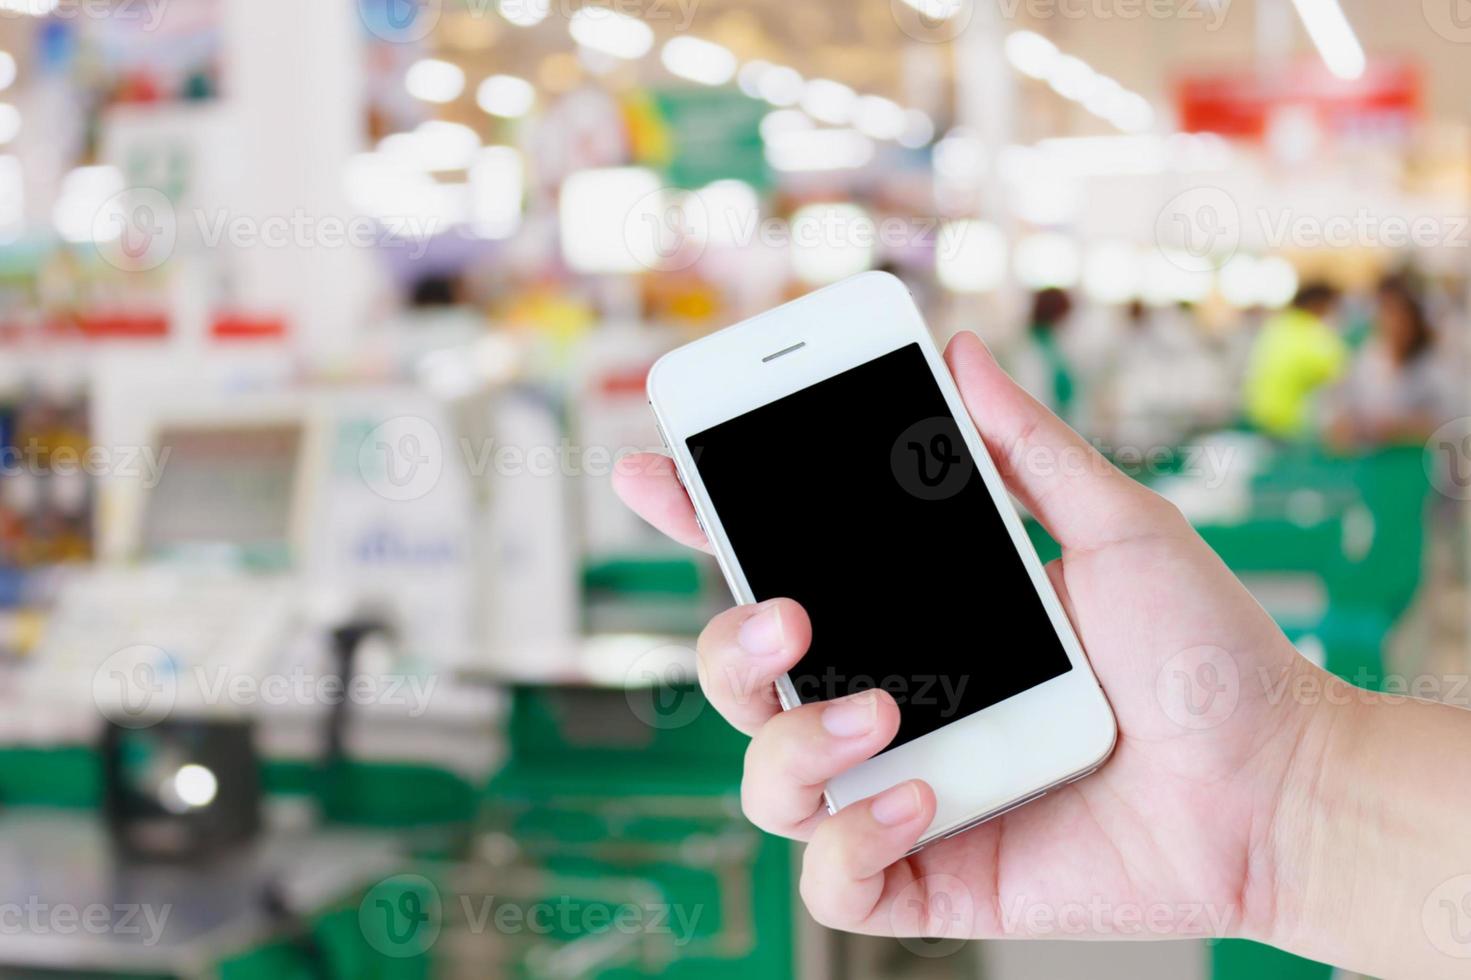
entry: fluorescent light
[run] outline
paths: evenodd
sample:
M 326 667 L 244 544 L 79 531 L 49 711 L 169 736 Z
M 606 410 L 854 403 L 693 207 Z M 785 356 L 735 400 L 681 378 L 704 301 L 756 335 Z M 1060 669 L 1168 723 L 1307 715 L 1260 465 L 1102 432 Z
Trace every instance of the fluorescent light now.
M 1366 57 L 1363 49 L 1337 0 L 1293 0 L 1294 5 L 1310 37 L 1330 72 L 1341 79 L 1352 80 L 1361 77 L 1366 67 Z
M 60 0 L 0 0 L 0 12 L 21 14 L 39 17 L 45 16 L 55 11 L 60 4 Z
M 928 145 L 935 135 L 934 123 L 926 113 L 918 109 L 908 109 L 905 114 L 905 127 L 897 141 L 906 148 L 916 149 Z
M 874 155 L 874 146 L 869 138 L 851 129 L 812 129 L 782 132 L 766 140 L 765 155 L 768 162 L 774 169 L 785 171 L 818 171 L 860 168 L 868 163 Z
M 737 83 L 742 92 L 752 98 L 761 98 L 760 85 L 761 79 L 765 73 L 774 67 L 771 63 L 760 59 L 755 59 L 741 66 L 737 75 Z
M 854 125 L 858 130 L 871 138 L 885 140 L 896 140 L 905 130 L 907 121 L 903 107 L 889 99 L 874 95 L 866 95 L 859 98 L 853 113 Z
M 13 56 L 8 52 L 0 51 L 0 91 L 7 89 L 13 84 L 17 76 L 17 65 Z
M 1142 269 L 1140 254 L 1135 247 L 1125 241 L 1108 241 L 1099 243 L 1087 251 L 1083 265 L 1082 282 L 1084 291 L 1090 299 L 1101 304 L 1119 304 L 1136 298 L 1139 292 Z
M 1018 280 L 1028 288 L 1037 289 L 1052 287 L 1069 288 L 1077 284 L 1080 274 L 1081 261 L 1077 244 L 1071 237 L 1058 233 L 1038 233 L 1024 238 L 1018 243 L 1015 256 L 1015 269 Z
M 1004 43 L 1004 51 L 1008 60 L 1019 72 L 1033 78 L 1042 79 L 1047 77 L 1060 55 L 1055 45 L 1044 37 L 1032 31 L 1023 30 L 1010 33 Z
M 737 69 L 737 59 L 730 50 L 720 44 L 684 35 L 671 38 L 662 48 L 661 59 L 665 67 L 676 76 L 707 85 L 721 85 L 731 80 Z
M 906 4 L 918 12 L 927 20 L 931 22 L 937 22 L 951 19 L 964 8 L 966 0 L 901 0 Z
M 480 139 L 474 130 L 465 125 L 430 119 L 411 132 L 390 135 L 379 142 L 378 149 L 390 162 L 407 169 L 423 172 L 440 172 L 464 169 L 469 166 L 480 147 Z
M 941 285 L 953 292 L 972 294 L 989 292 L 998 288 L 1005 280 L 1008 250 L 1005 235 L 995 224 L 968 219 L 948 222 L 941 226 L 936 244 L 935 265 L 936 275 Z
M 1285 306 L 1293 299 L 1299 288 L 1299 277 L 1293 265 L 1287 260 L 1279 256 L 1270 256 L 1259 260 L 1256 269 L 1256 301 L 1259 305 L 1271 309 Z
M 502 17 L 510 24 L 520 27 L 530 27 L 539 23 L 548 16 L 551 0 L 499 0 L 497 8 Z
M 499 74 L 491 76 L 482 81 L 477 89 L 476 101 L 478 106 L 489 114 L 506 118 L 517 118 L 526 114 L 535 102 L 535 89 L 528 81 L 515 76 Z
M 8 143 L 14 139 L 20 132 L 22 121 L 20 112 L 16 107 L 8 103 L 0 103 L 0 145 Z
M 842 83 L 828 79 L 818 78 L 806 82 L 800 100 L 801 107 L 814 118 L 822 122 L 838 125 L 848 123 L 858 98 L 853 89 Z
M 773 106 L 783 107 L 796 105 L 803 92 L 804 80 L 801 74 L 791 67 L 780 65 L 773 65 L 761 74 L 757 87 L 759 96 Z
M 873 265 L 877 230 L 872 218 L 859 206 L 846 203 L 824 203 L 805 206 L 796 210 L 791 218 L 790 233 L 793 274 L 801 281 L 813 285 L 827 284 L 870 269 Z
M 973 183 L 985 174 L 987 165 L 985 145 L 979 136 L 970 130 L 958 128 L 952 130 L 934 146 L 933 165 L 936 174 L 943 178 L 964 183 Z
M 1087 63 L 1076 57 L 1068 55 L 1063 55 L 1056 59 L 1047 75 L 1047 82 L 1054 91 L 1065 98 L 1083 103 L 1098 86 L 1097 75 Z
M 749 183 L 735 179 L 724 179 L 708 184 L 696 193 L 705 208 L 708 238 L 711 244 L 737 245 L 749 240 L 759 218 L 759 195 Z
M 563 183 L 559 201 L 560 243 L 566 263 L 575 271 L 585 273 L 634 273 L 658 267 L 657 243 L 649 231 L 662 231 L 669 213 L 658 176 L 649 169 L 633 167 L 580 170 L 569 175 Z
M 405 86 L 410 95 L 421 100 L 434 103 L 447 103 L 457 98 L 464 89 L 465 81 L 464 72 L 456 64 L 433 58 L 419 60 L 409 67 L 405 77 Z
M 1153 127 L 1155 116 L 1153 108 L 1144 97 L 1135 93 L 1126 91 L 1119 95 L 1108 107 L 1105 117 L 1108 121 L 1124 132 L 1134 134 L 1142 133 Z
M 653 30 L 644 22 L 606 7 L 589 6 L 580 8 L 570 18 L 569 31 L 573 39 L 582 46 L 614 57 L 630 60 L 641 57 L 649 51 L 654 41 Z

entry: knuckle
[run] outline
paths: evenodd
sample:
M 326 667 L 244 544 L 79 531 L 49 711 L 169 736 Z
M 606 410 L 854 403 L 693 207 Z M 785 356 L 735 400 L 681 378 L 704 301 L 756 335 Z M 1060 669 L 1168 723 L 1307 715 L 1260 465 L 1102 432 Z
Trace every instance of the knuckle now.
M 809 872 L 809 860 L 804 858 L 804 865 L 799 887 L 799 893 L 805 906 L 812 917 L 818 924 L 831 929 L 843 930 L 848 924 L 833 900 L 830 892 L 819 884 L 815 875 Z

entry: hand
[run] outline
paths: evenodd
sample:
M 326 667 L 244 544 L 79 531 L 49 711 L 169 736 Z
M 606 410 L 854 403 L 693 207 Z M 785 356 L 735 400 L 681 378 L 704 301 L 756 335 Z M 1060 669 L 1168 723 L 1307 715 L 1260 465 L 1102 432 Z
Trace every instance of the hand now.
M 699 640 L 699 673 L 708 698 L 734 726 L 751 735 L 742 789 L 743 807 L 752 822 L 773 833 L 807 842 L 800 891 L 813 917 L 834 928 L 873 934 L 982 937 L 1036 935 L 1174 936 L 1243 935 L 1270 940 L 1276 931 L 1274 828 L 1284 799 L 1294 793 L 1312 714 L 1281 692 L 1301 673 L 1316 672 L 1172 505 L 1111 467 L 1093 448 L 1010 380 L 975 336 L 963 333 L 949 345 L 945 357 L 970 413 L 1011 490 L 1062 545 L 1064 555 L 1047 569 L 1118 717 L 1119 741 L 1112 759 L 1097 773 L 1037 802 L 905 858 L 935 812 L 934 792 L 915 780 L 828 816 L 821 798 L 825 781 L 879 752 L 897 731 L 899 709 L 889 695 L 877 691 L 782 712 L 770 692 L 773 680 L 796 663 L 808 647 L 812 627 L 800 606 L 784 598 L 732 609 L 714 618 Z M 614 484 L 628 506 L 679 542 L 709 550 L 670 460 L 645 454 L 622 462 Z M 985 767 L 986 758 L 956 759 L 956 764 Z

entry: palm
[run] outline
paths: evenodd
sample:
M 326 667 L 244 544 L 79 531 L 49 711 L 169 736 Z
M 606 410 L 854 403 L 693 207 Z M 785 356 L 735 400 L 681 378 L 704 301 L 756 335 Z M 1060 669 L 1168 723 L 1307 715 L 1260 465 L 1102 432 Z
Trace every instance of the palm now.
M 1098 774 L 971 832 L 921 851 L 909 860 L 908 872 L 921 880 L 934 875 L 953 876 L 950 887 L 966 887 L 975 910 L 974 932 L 984 935 L 1130 930 L 1196 934 L 1239 928 L 1252 896 L 1252 832 L 1260 830 L 1287 759 L 1274 710 L 1259 684 L 1241 684 L 1240 679 L 1289 670 L 1294 656 L 1268 616 L 1182 521 L 1176 527 L 1065 555 L 1053 577 L 1118 718 L 1119 740 L 1114 756 Z

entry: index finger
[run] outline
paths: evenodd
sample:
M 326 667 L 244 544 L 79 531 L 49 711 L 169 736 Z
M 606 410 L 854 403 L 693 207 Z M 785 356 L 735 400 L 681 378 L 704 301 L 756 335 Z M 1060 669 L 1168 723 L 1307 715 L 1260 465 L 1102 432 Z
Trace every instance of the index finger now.
M 615 466 L 612 477 L 613 488 L 622 501 L 639 516 L 677 542 L 708 553 L 712 549 L 704 532 L 699 525 L 692 504 L 678 477 L 674 462 L 670 457 L 655 453 L 633 453 L 621 458 Z

